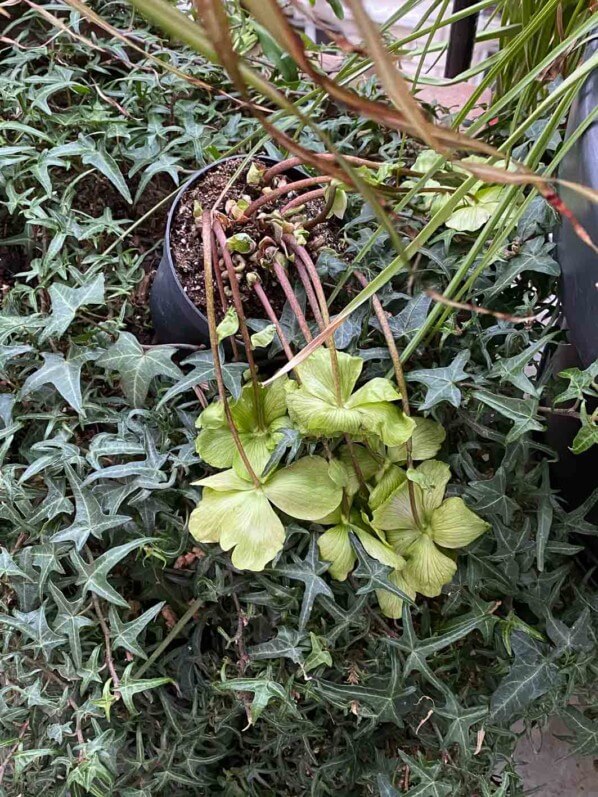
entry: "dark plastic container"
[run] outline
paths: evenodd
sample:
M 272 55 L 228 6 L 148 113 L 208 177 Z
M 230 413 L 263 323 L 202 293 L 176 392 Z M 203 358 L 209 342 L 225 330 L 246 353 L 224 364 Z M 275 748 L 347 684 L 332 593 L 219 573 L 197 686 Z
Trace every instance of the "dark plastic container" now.
M 161 343 L 180 343 L 200 345 L 209 345 L 209 331 L 206 316 L 189 298 L 185 292 L 177 274 L 170 243 L 171 230 L 179 203 L 185 192 L 202 181 L 204 174 L 230 160 L 240 160 L 242 156 L 233 156 L 212 163 L 197 172 L 184 184 L 174 200 L 168 215 L 162 258 L 154 280 L 150 300 L 150 306 L 153 324 L 157 340 Z M 300 179 L 306 176 L 300 169 L 294 168 L 285 173 L 292 179 Z M 276 159 L 260 155 L 255 158 L 269 167 L 278 163 Z
M 562 298 L 569 338 L 576 350 L 583 368 L 588 367 L 598 356 L 598 254 L 580 239 L 567 219 L 563 218 L 558 238 L 558 258 L 562 272 Z M 598 121 L 594 120 L 573 145 L 563 160 L 559 172 L 560 178 L 582 184 L 598 191 Z M 594 69 L 587 77 L 571 109 L 568 121 L 566 137 L 570 136 L 595 109 L 598 104 L 598 69 Z M 594 242 L 598 243 L 598 205 L 586 196 L 562 186 L 560 192 L 562 199 L 589 234 Z M 594 39 L 586 46 L 585 59 L 590 58 L 598 49 L 598 39 Z

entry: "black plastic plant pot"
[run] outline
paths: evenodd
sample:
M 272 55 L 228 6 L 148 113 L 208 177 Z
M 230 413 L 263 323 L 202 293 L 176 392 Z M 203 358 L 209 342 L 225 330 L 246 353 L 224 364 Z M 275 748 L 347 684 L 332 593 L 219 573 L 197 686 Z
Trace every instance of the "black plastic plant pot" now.
M 171 248 L 171 231 L 174 224 L 179 203 L 186 192 L 201 182 L 206 174 L 228 161 L 235 160 L 241 161 L 243 156 L 234 156 L 213 162 L 197 172 L 184 184 L 174 200 L 168 215 L 162 258 L 155 277 L 151 293 L 150 302 L 151 315 L 157 340 L 161 343 L 176 343 L 200 345 L 209 345 L 209 330 L 206 316 L 188 297 L 179 279 Z M 291 180 L 305 178 L 305 173 L 298 168 L 289 169 L 286 173 Z M 269 167 L 280 161 L 266 156 L 255 156 L 257 160 Z

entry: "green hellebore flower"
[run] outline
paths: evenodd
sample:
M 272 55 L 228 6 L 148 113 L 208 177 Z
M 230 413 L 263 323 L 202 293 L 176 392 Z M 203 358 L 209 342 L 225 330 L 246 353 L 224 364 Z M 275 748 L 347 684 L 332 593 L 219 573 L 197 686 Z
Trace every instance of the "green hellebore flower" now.
M 436 422 L 430 419 L 422 417 L 414 417 L 415 427 L 411 438 L 412 454 L 413 461 L 421 461 L 430 459 L 437 454 L 446 437 L 446 433 L 443 427 Z M 405 444 L 397 447 L 393 447 L 388 450 L 388 456 L 391 461 L 397 463 L 405 463 L 407 460 L 407 453 Z
M 267 388 L 258 387 L 258 393 L 263 422 L 261 426 L 258 409 L 255 400 L 255 392 L 252 384 L 245 385 L 238 400 L 230 404 L 231 414 L 246 454 L 256 473 L 261 474 L 280 438 L 280 431 L 291 426 L 290 420 L 286 413 L 286 402 L 285 379 L 279 379 Z M 246 472 L 226 420 L 222 403 L 218 401 L 208 406 L 200 415 L 196 424 L 201 430 L 196 440 L 196 450 L 204 461 L 216 468 L 227 468 L 234 467 L 238 473 Z
M 401 397 L 389 379 L 374 378 L 353 393 L 354 388 L 360 376 L 363 365 L 362 359 L 337 351 L 340 380 L 340 398 L 336 395 L 330 351 L 321 347 L 296 368 L 302 385 L 290 380 L 287 385 L 287 403 L 289 414 L 301 433 L 308 435 L 329 437 L 345 434 L 356 436 L 377 436 L 388 446 L 399 446 L 411 437 L 415 425 L 413 420 L 406 416 L 394 403 Z
M 233 548 L 232 563 L 236 568 L 259 571 L 283 548 L 285 535 L 284 527 L 271 504 L 296 519 L 313 521 L 334 511 L 341 501 L 343 491 L 330 479 L 328 463 L 321 457 L 313 456 L 300 459 L 288 467 L 277 470 L 261 480 L 260 486 L 256 487 L 252 481 L 231 469 L 200 480 L 195 483 L 204 486 L 201 500 L 190 516 L 189 531 L 197 541 L 218 543 L 225 552 Z
M 487 530 L 490 526 L 469 509 L 461 498 L 451 498 L 443 500 L 450 473 L 449 467 L 442 462 L 431 460 L 422 463 L 411 475 L 419 524 L 414 519 L 410 503 L 408 479 L 406 473 L 387 499 L 374 509 L 372 525 L 385 531 L 389 542 L 395 550 L 407 559 L 407 564 L 402 573 L 415 589 L 428 597 L 434 597 L 440 594 L 443 585 L 450 582 L 456 571 L 456 563 L 440 549 L 454 549 L 466 546 Z
M 321 558 L 325 561 L 330 562 L 329 573 L 335 580 L 344 581 L 353 568 L 357 559 L 350 536 L 352 532 L 360 541 L 369 556 L 376 559 L 384 564 L 399 570 L 405 565 L 405 559 L 391 548 L 380 533 L 376 533 L 373 529 L 367 529 L 363 520 L 356 512 L 351 512 L 349 519 L 341 517 L 341 513 L 338 509 L 323 521 L 336 524 L 325 532 L 317 539 Z

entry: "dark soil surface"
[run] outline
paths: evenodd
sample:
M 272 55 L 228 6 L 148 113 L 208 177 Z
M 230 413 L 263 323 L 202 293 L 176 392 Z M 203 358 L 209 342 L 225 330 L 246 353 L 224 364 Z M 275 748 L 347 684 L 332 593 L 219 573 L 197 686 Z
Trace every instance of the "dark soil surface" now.
M 198 201 L 204 209 L 210 209 L 216 202 L 238 166 L 240 160 L 234 159 L 207 173 L 202 181 L 186 192 L 179 204 L 171 229 L 170 244 L 175 267 L 182 285 L 188 296 L 200 310 L 205 311 L 205 294 L 203 268 L 203 248 L 200 229 L 193 215 L 194 201 Z M 252 269 L 260 275 L 262 285 L 276 313 L 279 317 L 286 300 L 283 291 L 275 277 L 269 269 L 252 264 Z M 315 227 L 306 247 L 314 259 L 317 257 L 311 241 L 338 249 L 338 235 L 339 223 L 335 220 L 330 220 Z M 254 200 L 262 195 L 260 188 L 247 185 L 246 180 L 249 164 L 230 189 L 218 207 L 223 213 L 226 200 L 239 200 L 244 194 Z M 242 280 L 239 284 L 247 318 L 265 318 L 265 313 L 261 304 L 250 287 Z M 249 221 L 235 226 L 233 233 L 245 232 L 257 243 L 266 235 L 271 235 L 270 229 L 263 229 L 253 216 Z M 264 207 L 267 212 L 281 208 L 298 194 L 291 192 Z M 307 204 L 306 208 L 308 219 L 315 216 L 323 209 L 323 201 L 316 200 Z M 223 315 L 218 297 L 216 302 L 219 318 Z M 310 317 L 308 307 L 305 314 Z

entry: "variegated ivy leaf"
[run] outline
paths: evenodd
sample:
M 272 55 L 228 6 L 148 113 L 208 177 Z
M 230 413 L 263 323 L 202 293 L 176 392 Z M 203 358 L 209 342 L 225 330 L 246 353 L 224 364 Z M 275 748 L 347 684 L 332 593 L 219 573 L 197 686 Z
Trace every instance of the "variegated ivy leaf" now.
M 421 464 L 410 476 L 418 519 L 413 516 L 409 491 L 409 480 L 406 476 L 387 499 L 374 509 L 372 524 L 375 528 L 384 530 L 388 540 L 396 552 L 408 559 L 403 574 L 417 591 L 431 598 L 439 595 L 443 585 L 451 581 L 456 571 L 456 563 L 442 549 L 454 549 L 466 546 L 487 530 L 488 524 L 469 509 L 461 498 L 443 499 L 450 476 L 450 469 L 442 462 L 431 460 Z
M 363 359 L 337 351 L 340 386 L 340 396 L 336 391 L 330 350 L 319 348 L 297 368 L 301 385 L 289 380 L 287 404 L 291 418 L 303 434 L 328 437 L 344 434 L 367 437 L 378 436 L 387 446 L 398 446 L 410 438 L 414 428 L 414 421 L 408 417 L 393 403 L 401 397 L 389 379 L 374 378 L 353 393 L 362 370 Z
M 157 348 L 145 351 L 133 335 L 127 332 L 121 332 L 117 341 L 98 359 L 97 364 L 107 370 L 118 372 L 122 389 L 126 397 L 134 406 L 139 407 L 144 404 L 152 378 L 161 375 L 177 380 L 184 376 L 179 368 L 173 363 L 171 359 L 176 350 L 168 347 L 162 348 Z
M 198 542 L 219 543 L 224 551 L 233 549 L 232 564 L 237 568 L 258 571 L 263 569 L 283 547 L 285 535 L 284 526 L 271 505 L 299 520 L 315 520 L 332 512 L 341 502 L 342 490 L 330 479 L 328 463 L 320 457 L 314 456 L 301 459 L 287 467 L 276 471 L 262 479 L 258 488 L 247 478 L 243 478 L 231 469 L 203 479 L 196 483 L 204 487 L 201 501 L 190 516 L 189 531 Z
M 286 413 L 286 402 L 285 379 L 279 379 L 267 388 L 248 384 L 243 387 L 240 398 L 230 404 L 231 414 L 245 452 L 253 468 L 258 474 L 262 473 L 282 435 L 282 430 L 291 427 L 291 422 Z M 196 450 L 205 462 L 217 468 L 227 468 L 234 467 L 237 472 L 244 474 L 245 469 L 227 422 L 222 403 L 218 401 L 208 406 L 201 414 L 196 423 L 201 430 L 196 440 Z
M 104 304 L 104 274 L 99 274 L 89 283 L 77 288 L 58 283 L 51 285 L 48 290 L 52 303 L 52 314 L 40 338 L 42 340 L 51 337 L 61 337 L 73 320 L 78 309 L 85 305 L 93 305 Z

